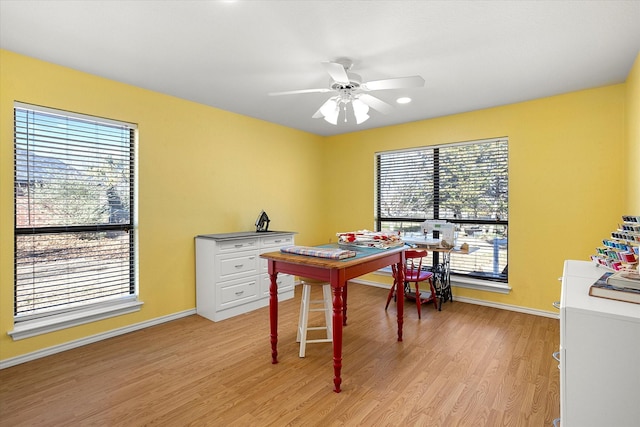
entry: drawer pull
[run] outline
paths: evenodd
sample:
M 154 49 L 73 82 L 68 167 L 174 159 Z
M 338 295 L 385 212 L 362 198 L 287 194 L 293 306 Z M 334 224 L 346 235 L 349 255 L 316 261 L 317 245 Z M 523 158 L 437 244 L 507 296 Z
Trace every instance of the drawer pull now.
M 280 239 L 276 240 L 275 239 L 275 243 L 280 243 L 283 241 Z
M 239 264 L 241 265 L 235 265 L 235 268 L 242 268 L 243 266 L 243 264 Z
M 560 363 L 560 350 L 556 352 L 552 353 L 552 357 L 558 362 Z M 558 369 L 560 369 L 560 364 L 558 365 Z
M 556 301 L 552 303 L 553 307 L 557 309 L 560 309 L 560 301 Z
M 239 248 L 243 247 L 243 244 L 235 244 L 234 246 L 237 248 Z
M 238 296 L 242 295 L 244 292 L 244 290 L 236 292 L 235 291 L 235 295 Z

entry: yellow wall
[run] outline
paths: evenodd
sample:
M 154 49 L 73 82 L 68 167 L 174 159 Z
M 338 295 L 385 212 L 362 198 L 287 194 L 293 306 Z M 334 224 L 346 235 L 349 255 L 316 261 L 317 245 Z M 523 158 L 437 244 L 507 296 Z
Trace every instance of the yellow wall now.
M 455 295 L 553 312 L 551 303 L 559 299 L 560 287 L 558 281 L 565 259 L 588 259 L 600 241 L 616 226 L 625 210 L 626 181 L 623 167 L 618 167 L 625 148 L 624 131 L 625 84 L 621 84 L 473 112 L 328 138 L 327 151 L 331 181 L 327 183 L 333 192 L 327 203 L 330 209 L 328 230 L 373 227 L 374 185 L 374 154 L 378 151 L 504 136 L 509 137 L 509 281 L 512 291 L 508 295 L 458 288 L 453 290 Z M 370 275 L 365 279 L 381 281 L 380 276 Z
M 633 67 L 627 79 L 626 102 L 626 132 L 627 148 L 626 152 L 628 172 L 627 181 L 629 183 L 627 195 L 627 207 L 625 212 L 634 215 L 640 215 L 640 53 L 636 59 Z
M 297 244 L 317 244 L 334 240 L 336 231 L 373 227 L 374 155 L 377 151 L 503 136 L 510 137 L 509 269 L 512 292 L 508 295 L 457 289 L 456 295 L 549 311 L 551 302 L 560 298 L 558 281 L 564 259 L 587 259 L 599 241 L 615 227 L 621 214 L 634 210 L 638 215 L 638 173 L 614 167 L 626 151 L 638 156 L 639 65 L 637 60 L 628 83 L 402 125 L 324 138 L 93 76 L 0 50 L 0 360 L 190 309 L 195 307 L 194 236 L 198 234 L 250 230 L 260 209 L 265 209 L 272 219 L 271 228 L 298 231 Z M 139 203 L 140 295 L 145 304 L 141 312 L 14 342 L 5 333 L 13 328 L 13 144 L 12 111 L 13 100 L 137 123 L 139 127 Z
M 270 229 L 299 231 L 297 242 L 313 245 L 320 237 L 316 225 L 321 223 L 324 206 L 311 190 L 322 184 L 315 177 L 320 176 L 323 138 L 298 131 L 82 73 L 5 51 L 0 52 L 0 360 L 129 325 L 195 308 L 194 236 L 198 234 L 251 230 L 260 209 L 265 209 L 272 219 Z M 13 329 L 13 100 L 135 123 L 139 125 L 139 210 L 140 298 L 145 304 L 140 312 L 14 342 L 5 332 Z

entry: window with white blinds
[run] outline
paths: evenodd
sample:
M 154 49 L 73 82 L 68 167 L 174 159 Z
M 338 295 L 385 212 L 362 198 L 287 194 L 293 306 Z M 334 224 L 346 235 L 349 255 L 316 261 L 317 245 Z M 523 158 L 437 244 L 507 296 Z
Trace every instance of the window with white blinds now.
M 383 231 L 399 231 L 408 236 L 421 234 L 420 223 L 427 219 L 441 219 L 455 224 L 458 244 L 467 243 L 478 250 L 469 255 L 451 256 L 451 273 L 469 276 L 474 278 L 501 281 L 507 281 L 508 227 L 508 141 L 505 137 L 495 139 L 452 144 L 381 153 L 376 154 L 377 180 L 376 215 L 377 229 Z
M 89 305 L 135 297 L 134 192 L 136 127 L 132 124 L 17 103 L 14 107 L 15 286 L 14 316 L 16 322 L 83 309 Z

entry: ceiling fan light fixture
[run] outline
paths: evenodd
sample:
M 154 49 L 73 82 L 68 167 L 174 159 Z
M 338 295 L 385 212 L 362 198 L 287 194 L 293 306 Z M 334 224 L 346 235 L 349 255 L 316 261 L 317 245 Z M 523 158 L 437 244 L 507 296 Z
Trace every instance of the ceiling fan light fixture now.
M 356 123 L 359 124 L 363 123 L 364 122 L 369 119 L 370 116 L 369 115 L 365 113 L 365 114 L 356 115 Z
M 368 110 L 369 112 L 369 106 L 364 103 L 358 99 L 354 99 L 352 102 L 353 109 L 357 124 L 360 124 L 369 119 Z
M 337 125 L 337 122 L 339 113 L 337 111 L 330 115 L 326 115 L 324 118 L 324 120 L 331 124 L 336 125 Z
M 407 97 L 401 97 L 396 100 L 396 102 L 399 104 L 406 104 L 411 102 L 412 100 L 411 98 Z
M 339 108 L 337 97 L 333 97 L 335 98 L 331 98 L 321 107 L 320 112 L 325 120 L 333 125 L 337 125 L 337 121 L 339 113 Z
M 329 116 L 338 111 L 338 106 L 337 99 L 334 97 L 335 98 L 331 98 L 321 107 L 320 112 L 323 116 Z

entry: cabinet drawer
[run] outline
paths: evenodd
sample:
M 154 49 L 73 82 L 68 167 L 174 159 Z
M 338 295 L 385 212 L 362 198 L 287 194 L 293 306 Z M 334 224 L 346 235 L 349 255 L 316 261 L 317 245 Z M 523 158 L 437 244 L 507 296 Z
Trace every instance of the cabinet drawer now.
M 252 274 L 257 274 L 258 264 L 258 256 L 257 252 L 241 252 L 216 256 L 216 262 L 218 265 L 216 282 Z
M 263 237 L 261 243 L 261 247 L 266 248 L 280 248 L 278 247 L 293 245 L 294 240 L 292 235 L 281 235 L 279 236 L 273 236 Z
M 251 300 L 256 299 L 258 290 L 258 285 L 255 278 L 248 278 L 231 281 L 220 285 L 217 290 L 216 309 L 219 310 L 228 308 L 243 304 Z
M 218 248 L 218 253 L 222 253 L 238 251 L 257 249 L 259 246 L 259 240 L 256 238 L 251 238 L 249 239 L 239 239 L 224 241 L 219 242 L 217 246 Z
M 278 293 L 280 294 L 294 289 L 294 277 L 291 275 L 279 273 L 277 277 Z M 263 274 L 261 277 L 261 295 L 264 297 L 269 297 L 270 293 L 270 278 L 268 274 Z
M 280 236 L 271 236 L 262 238 L 260 252 L 260 254 L 270 252 L 279 251 L 281 247 L 293 245 L 294 243 L 294 235 L 282 235 Z M 266 273 L 268 270 L 268 260 L 261 258 L 259 264 L 261 273 Z

